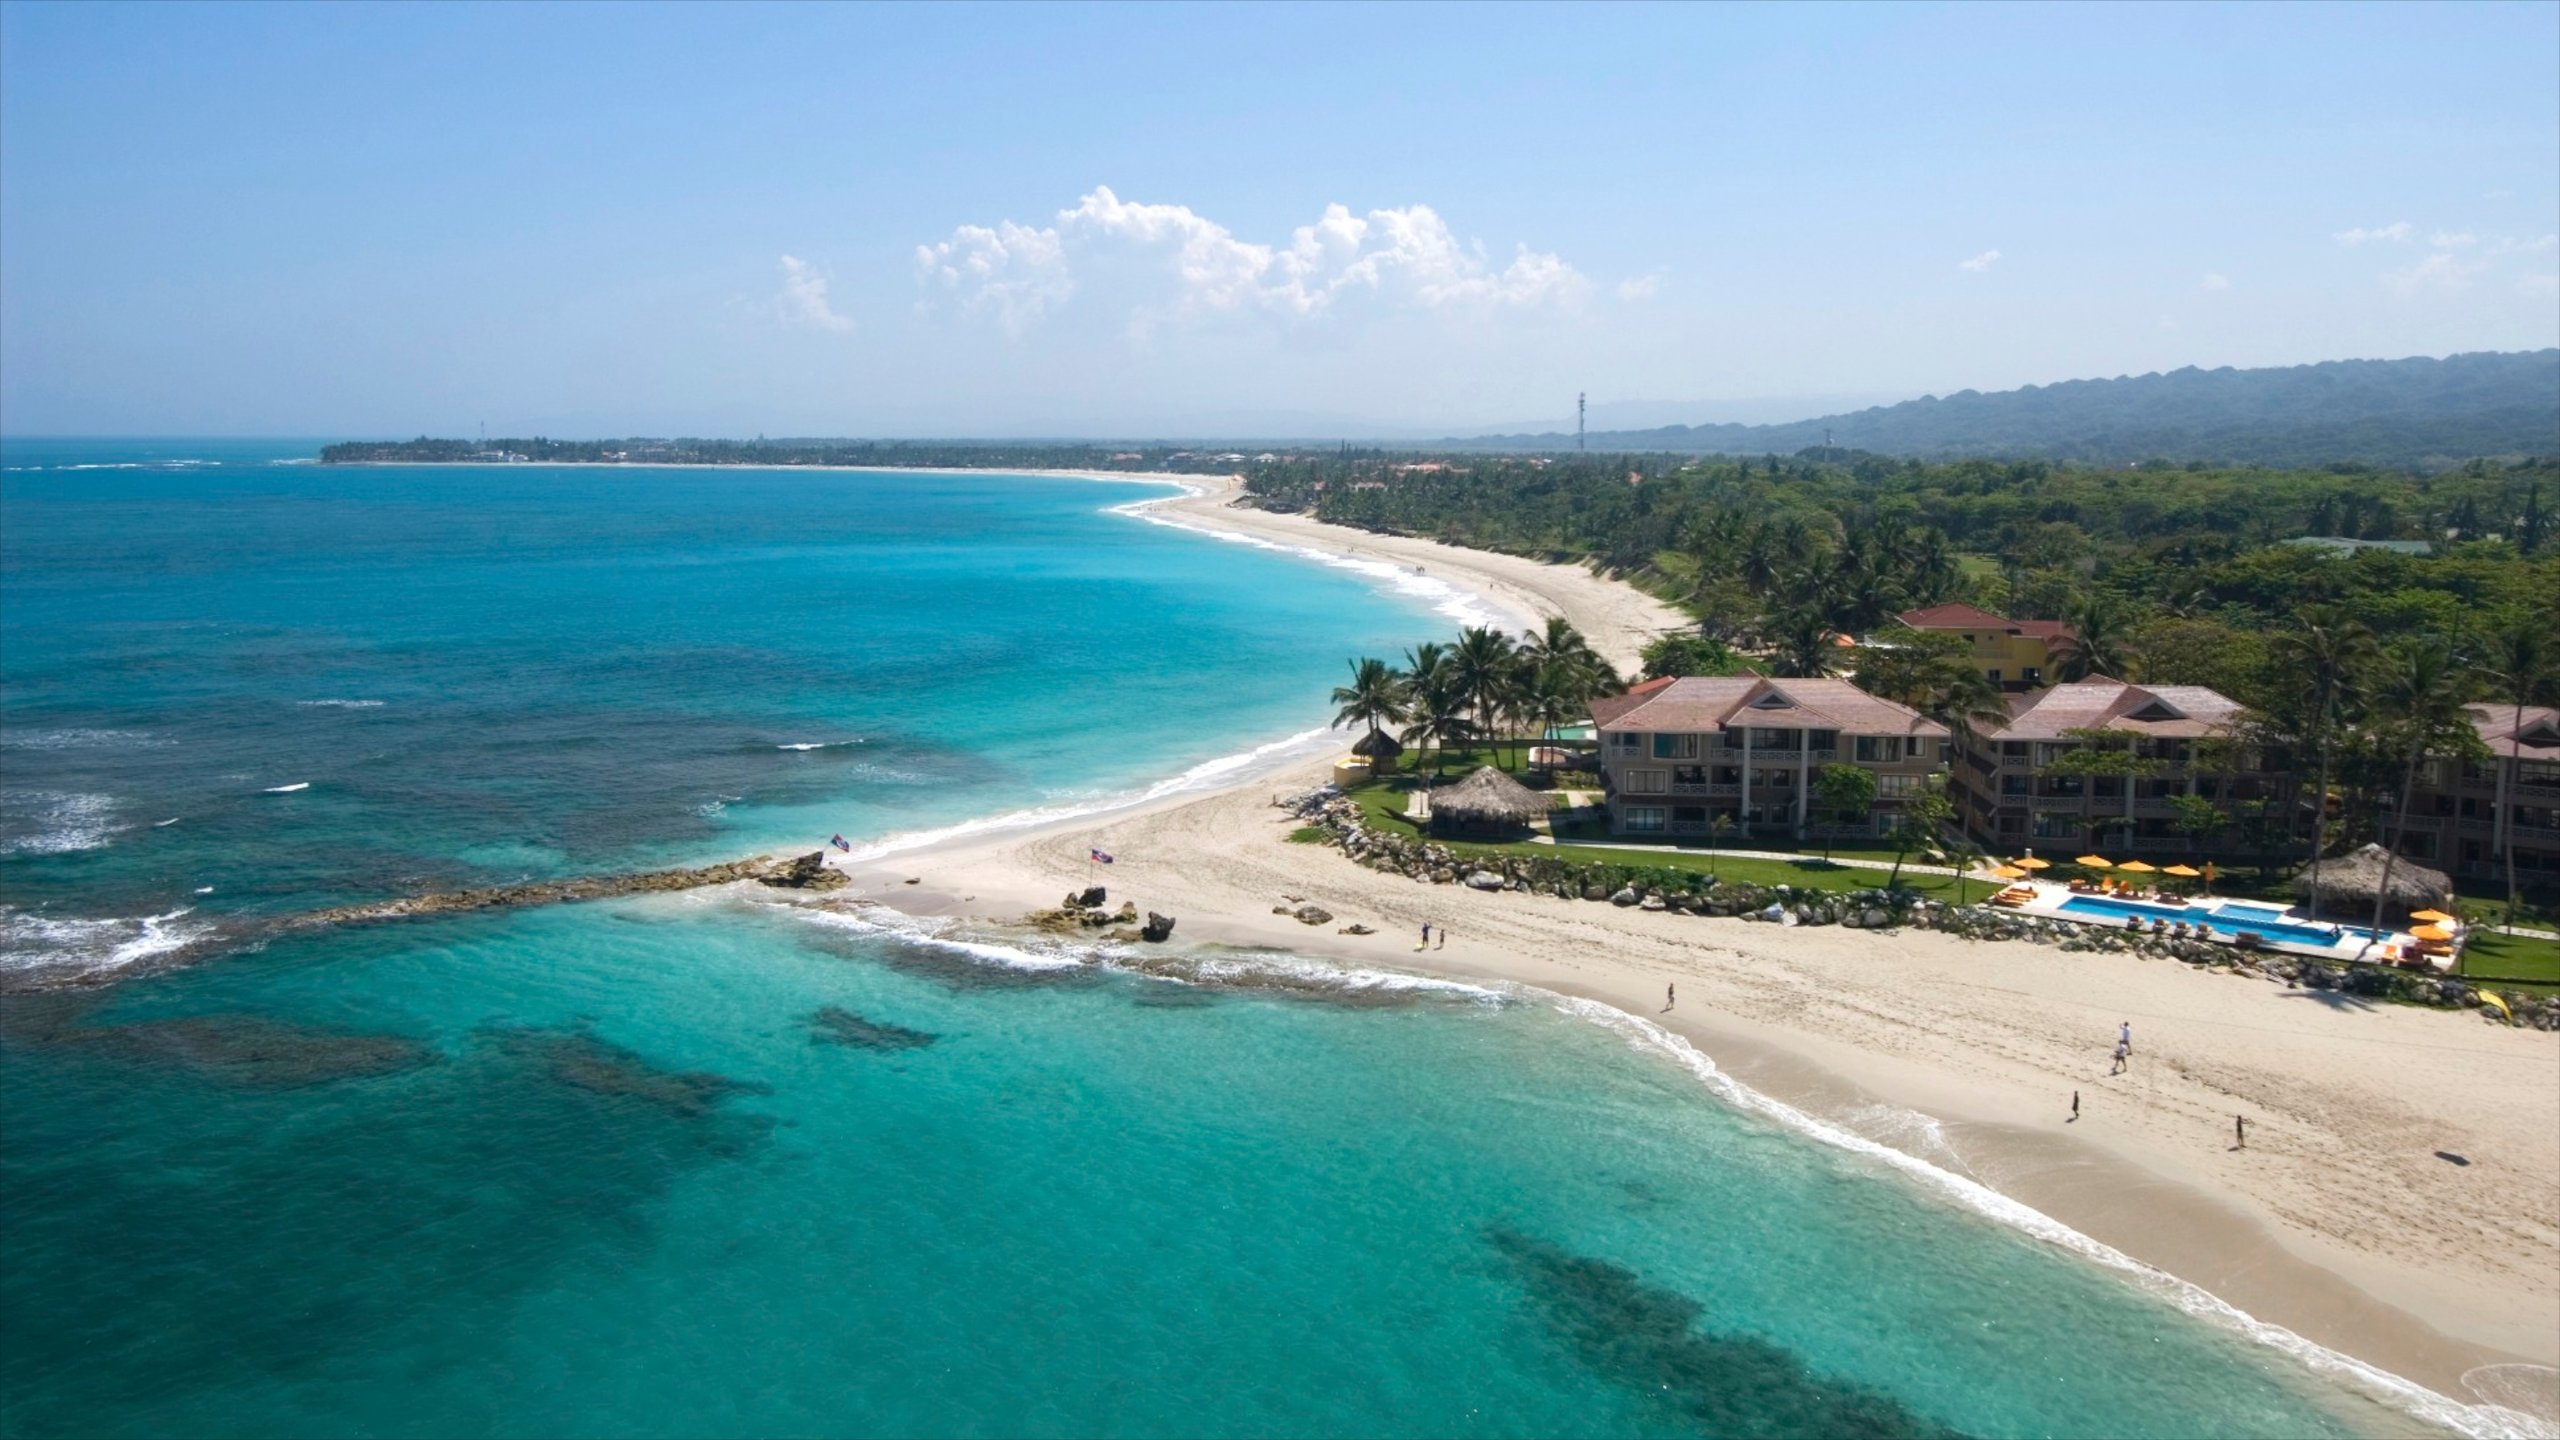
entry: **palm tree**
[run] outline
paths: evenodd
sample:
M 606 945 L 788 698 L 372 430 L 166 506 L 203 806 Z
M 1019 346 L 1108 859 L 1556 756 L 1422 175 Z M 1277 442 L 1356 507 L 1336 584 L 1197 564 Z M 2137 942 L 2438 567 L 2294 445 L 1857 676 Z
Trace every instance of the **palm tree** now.
M 1708 836 L 1710 852 L 1710 878 L 1716 877 L 1716 847 L 1723 837 L 1736 829 L 1737 822 L 1731 813 L 1719 810 L 1710 816 L 1708 823 Z
M 1771 668 L 1779 677 L 1816 678 L 1827 674 L 1835 650 L 1828 627 L 1819 612 L 1810 608 L 1794 608 L 1771 618 L 1775 633 L 1775 652 L 1771 658 Z
M 1475 733 L 1467 717 L 1467 705 L 1445 664 L 1436 664 L 1425 677 L 1409 679 L 1407 694 L 1407 727 L 1399 739 L 1411 746 L 1429 746 L 1433 755 L 1433 774 L 1435 781 L 1441 775 L 1445 749 L 1450 743 L 1468 740 Z
M 2417 774 L 2433 753 L 2453 737 L 2457 728 L 2468 729 L 2459 680 L 2460 660 L 2448 643 L 2438 636 L 2421 636 L 2385 650 L 2369 675 L 2369 697 L 2377 727 L 2406 749 L 2401 786 L 2370 928 L 2378 932 L 2388 900 L 2391 874 L 2404 833 Z
M 2075 681 L 2097 676 L 2124 677 L 2131 656 L 2124 643 L 2122 613 L 2113 603 L 2094 597 L 2084 601 L 2070 617 L 2072 632 L 2060 646 L 2059 677 L 2065 681 Z
M 2492 668 L 2513 709 L 2514 730 L 2521 733 L 2524 708 L 2550 687 L 2560 658 L 2551 641 L 2548 616 L 2527 616 L 2498 631 L 2492 639 Z M 2507 885 L 2506 928 L 2512 931 L 2518 903 L 2518 887 L 2512 837 L 2514 799 L 2510 786 L 2510 774 L 2521 770 L 2520 758 L 2498 757 L 2497 825 L 2494 840 L 2496 851 L 2504 856 Z
M 2279 672 L 2299 677 L 2308 687 L 2302 694 L 2308 706 L 2293 729 L 2313 747 L 2319 759 L 2311 829 L 2309 914 L 2316 920 L 2320 894 L 2319 875 L 2326 842 L 2327 806 L 2336 731 L 2344 720 L 2343 703 L 2354 693 L 2346 682 L 2376 654 L 2371 632 L 2360 622 L 2331 609 L 2315 608 L 2302 613 L 2302 629 L 2278 635 L 2273 650 Z
M 1514 641 L 1490 626 L 1463 628 L 1457 645 L 1449 654 L 1448 665 L 1460 699 L 1472 710 L 1478 729 L 1488 735 L 1494 734 L 1496 721 L 1509 696 L 1513 673 L 1517 665 Z
M 1333 688 L 1331 700 L 1338 707 L 1333 727 L 1364 723 L 1373 739 L 1379 735 L 1384 724 L 1402 722 L 1405 717 L 1405 686 L 1402 678 L 1385 661 L 1372 657 L 1364 657 L 1348 662 L 1352 673 L 1352 684 Z

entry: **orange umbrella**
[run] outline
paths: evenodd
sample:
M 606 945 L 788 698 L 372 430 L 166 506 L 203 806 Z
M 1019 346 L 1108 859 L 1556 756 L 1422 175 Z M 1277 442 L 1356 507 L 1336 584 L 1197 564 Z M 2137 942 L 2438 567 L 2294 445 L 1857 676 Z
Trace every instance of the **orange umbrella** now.
M 2023 878 L 2029 872 L 2010 865 L 2002 865 L 1992 869 L 1989 873 L 1998 878 L 2008 880 Z
M 2430 908 L 2411 912 L 2412 919 L 2429 925 L 2455 922 L 2458 917 Z
M 2013 864 L 2021 870 L 2039 870 L 2050 867 L 2051 862 L 2039 859 L 2031 855 L 2020 858 Z
M 2157 868 L 2145 862 L 2136 860 L 2126 862 L 2115 868 L 2128 873 L 2156 873 Z
M 2423 941 L 2447 941 L 2453 938 L 2453 932 L 2434 924 L 2421 924 L 2412 929 L 2410 933 L 2413 937 Z
M 2113 863 L 2102 856 L 2091 854 L 2078 857 L 2073 863 L 2083 868 L 2100 869 L 2113 868 Z
M 2202 872 L 2188 866 L 2180 864 L 2164 868 L 2160 873 L 2183 878 L 2198 878 Z

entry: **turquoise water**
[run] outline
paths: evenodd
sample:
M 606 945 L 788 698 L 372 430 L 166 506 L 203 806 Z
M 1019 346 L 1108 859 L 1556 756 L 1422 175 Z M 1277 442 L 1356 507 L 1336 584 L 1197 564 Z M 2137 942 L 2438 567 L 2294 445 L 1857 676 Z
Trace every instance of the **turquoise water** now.
M 2257 907 L 2169 906 L 2090 896 L 2073 896 L 2059 908 L 2067 913 L 2119 919 L 2136 916 L 2145 919 L 2184 920 L 2228 937 L 2245 929 L 2276 939 L 2316 945 L 2331 945 L 2339 938 L 2331 929 L 2259 917 L 2281 915 L 2278 911 Z M 2373 938 L 2377 932 L 2361 927 L 2341 926 L 2336 929 L 2351 938 Z
M 1235 957 L 1271 985 L 1189 986 L 744 898 L 696 894 L 283 937 L 120 984 L 0 995 L 0 1431 L 13 1435 L 1802 1435 L 2337 1435 L 2394 1425 L 2273 1349 L 2193 1319 L 2101 1268 L 1943 1202 L 1882 1167 L 1726 1105 L 1642 1035 L 1529 999 L 1448 986 L 1357 983 L 1282 955 Z M 837 829 L 862 839 L 1024 806 L 1087 803 L 1308 725 L 1344 654 L 1402 646 L 1452 622 L 1349 575 L 1104 513 L 1128 494 L 1030 480 L 621 472 L 320 472 L 202 448 L 198 470 L 6 472 L 5 776 L 13 800 L 1 869 L 18 975 L 112 963 L 150 914 L 252 936 L 262 915 L 429 878 L 483 879 L 712 855 Z M 10 446 L 9 464 L 89 463 L 103 451 Z

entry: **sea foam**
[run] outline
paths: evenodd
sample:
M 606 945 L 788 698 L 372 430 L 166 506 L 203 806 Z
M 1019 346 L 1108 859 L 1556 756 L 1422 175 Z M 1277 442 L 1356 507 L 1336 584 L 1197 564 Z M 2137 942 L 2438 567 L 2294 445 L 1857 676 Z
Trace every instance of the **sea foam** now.
M 0 971 L 62 971 L 91 974 L 115 971 L 152 956 L 174 951 L 213 935 L 213 926 L 183 921 L 193 912 L 186 907 L 155 916 L 120 918 L 57 917 L 0 907 Z

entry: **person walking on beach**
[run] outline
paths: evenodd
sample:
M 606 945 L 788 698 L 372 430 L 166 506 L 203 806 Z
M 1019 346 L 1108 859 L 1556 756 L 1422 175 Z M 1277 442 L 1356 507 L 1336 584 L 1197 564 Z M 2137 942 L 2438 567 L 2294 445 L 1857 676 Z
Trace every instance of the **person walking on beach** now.
M 2123 1053 L 2129 1055 L 2132 1046 L 2129 1020 L 2120 1022 L 2119 1046 Z
M 1666 1004 L 1664 1008 L 1666 1013 L 1676 1005 L 1676 984 L 1666 984 Z
M 1431 925 L 1426 921 L 1421 928 L 1421 942 L 1416 946 L 1417 951 L 1429 948 L 1431 940 Z
M 2234 1120 L 2235 1126 L 2235 1149 L 2246 1150 L 2246 1116 L 2235 1114 Z
M 2075 1089 L 2072 1095 L 2070 1121 L 2075 1124 L 2080 1115 L 2080 1093 Z
M 1445 949 L 1447 931 L 1445 925 L 1439 928 L 1437 940 L 1433 947 L 1435 949 Z
M 2113 1053 L 2114 1065 L 2110 1072 L 2111 1075 L 2123 1073 L 2126 1069 L 2129 1052 L 2129 1042 L 2120 1039 Z

